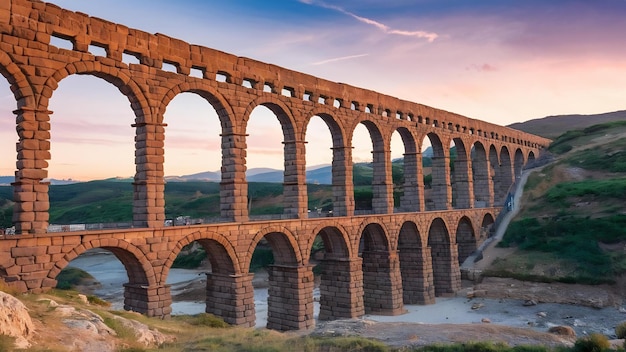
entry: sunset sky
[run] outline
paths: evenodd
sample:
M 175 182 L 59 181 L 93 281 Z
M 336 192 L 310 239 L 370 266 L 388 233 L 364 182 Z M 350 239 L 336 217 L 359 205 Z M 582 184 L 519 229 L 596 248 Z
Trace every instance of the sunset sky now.
M 153 33 L 158 32 L 193 43 L 394 96 L 502 125 L 558 114 L 592 114 L 626 109 L 626 0 L 541 0 L 490 0 L 486 1 L 448 0 L 285 0 L 267 1 L 245 0 L 109 0 L 105 1 L 55 0 L 56 5 Z M 127 100 L 113 86 L 95 77 L 70 77 L 62 81 L 51 100 L 52 120 L 52 158 L 49 169 L 50 177 L 86 179 L 134 175 L 132 114 Z M 220 169 L 219 124 L 210 104 L 187 92 L 175 99 L 166 112 L 166 175 L 179 175 Z M 279 126 L 272 114 L 260 109 L 253 114 L 249 144 L 249 167 L 282 168 L 282 147 Z M 0 176 L 12 175 L 15 168 L 15 103 L 6 80 L 0 79 Z M 307 165 L 330 163 L 330 132 L 317 120 L 306 148 L 328 152 L 307 154 Z M 368 160 L 372 143 L 362 135 L 355 142 L 355 161 Z M 391 146 L 395 158 L 403 151 L 397 143 Z

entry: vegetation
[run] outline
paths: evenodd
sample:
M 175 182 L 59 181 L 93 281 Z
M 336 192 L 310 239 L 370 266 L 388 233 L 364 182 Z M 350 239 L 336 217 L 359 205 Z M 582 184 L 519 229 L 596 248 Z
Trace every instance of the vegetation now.
M 67 290 L 71 289 L 80 284 L 86 279 L 93 279 L 93 277 L 88 273 L 80 269 L 72 267 L 65 267 L 57 276 L 57 284 L 56 289 Z
M 619 244 L 626 241 L 626 205 L 623 201 L 626 197 L 626 178 L 622 176 L 626 168 L 626 121 L 617 121 L 566 132 L 556 139 L 549 149 L 560 156 L 557 162 L 530 176 L 525 187 L 522 212 L 515 221 L 511 223 L 499 246 L 506 247 L 515 246 L 519 249 L 515 254 L 495 263 L 486 274 L 494 276 L 508 276 L 527 280 L 572 282 L 592 284 L 611 283 L 626 270 L 626 257 Z M 621 250 L 610 250 L 614 247 Z

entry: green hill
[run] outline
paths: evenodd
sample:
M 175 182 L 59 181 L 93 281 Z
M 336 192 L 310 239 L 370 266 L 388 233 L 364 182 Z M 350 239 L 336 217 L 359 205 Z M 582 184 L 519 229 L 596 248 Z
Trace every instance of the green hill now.
M 615 283 L 626 271 L 626 254 L 623 249 L 626 242 L 626 137 L 626 120 L 591 126 L 580 130 L 568 131 L 556 139 L 549 148 L 557 156 L 557 161 L 530 175 L 524 189 L 521 212 L 508 229 L 499 245 L 516 247 L 517 251 L 512 255 L 495 263 L 487 274 L 531 279 L 536 280 L 587 283 Z

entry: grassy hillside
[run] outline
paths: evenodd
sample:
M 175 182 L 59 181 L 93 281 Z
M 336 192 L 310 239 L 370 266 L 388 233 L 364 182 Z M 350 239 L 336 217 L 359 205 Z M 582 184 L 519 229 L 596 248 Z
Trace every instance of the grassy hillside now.
M 587 127 L 581 130 L 568 131 L 553 142 L 549 149 L 558 157 L 556 162 L 529 176 L 524 192 L 522 211 L 506 232 L 500 246 L 515 246 L 519 249 L 511 256 L 497 262 L 491 269 L 491 274 L 530 278 L 535 280 L 589 283 L 611 283 L 617 281 L 626 271 L 626 254 L 623 249 L 626 242 L 626 146 L 626 120 Z
M 586 115 L 566 115 L 550 116 L 543 118 L 530 120 L 525 122 L 515 123 L 508 126 L 515 129 L 548 138 L 553 140 L 568 130 L 581 130 L 590 126 L 600 124 L 617 121 L 622 121 L 626 120 L 626 110 L 600 114 Z

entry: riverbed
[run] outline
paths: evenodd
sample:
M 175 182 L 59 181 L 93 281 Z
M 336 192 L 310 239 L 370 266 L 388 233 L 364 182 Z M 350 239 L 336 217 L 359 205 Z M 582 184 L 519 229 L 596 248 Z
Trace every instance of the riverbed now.
M 401 315 L 393 316 L 365 315 L 363 319 L 381 322 L 405 322 L 431 324 L 444 324 L 489 323 L 517 327 L 523 327 L 545 332 L 551 326 L 564 325 L 572 327 L 579 336 L 595 332 L 610 336 L 614 335 L 614 327 L 621 322 L 626 321 L 626 309 L 619 307 L 592 308 L 568 304 L 542 303 L 535 305 L 525 306 L 523 301 L 509 299 L 467 298 L 461 291 L 457 297 L 438 298 L 434 305 L 405 305 L 406 313 Z M 123 309 L 123 285 L 128 279 L 124 266 L 108 251 L 94 251 L 82 255 L 72 261 L 69 265 L 81 269 L 92 275 L 101 285 L 92 292 L 97 296 L 110 302 L 113 309 Z M 171 269 L 167 282 L 172 288 L 172 296 L 190 286 L 202 284 L 206 279 L 206 270 Z M 261 328 L 266 326 L 268 291 L 266 287 L 257 287 L 255 291 L 256 327 Z M 172 315 L 193 314 L 203 313 L 206 305 L 204 301 L 187 301 L 175 300 L 172 304 Z M 316 299 L 314 312 L 316 318 L 320 308 Z M 314 297 L 320 297 L 317 288 L 314 292 Z

